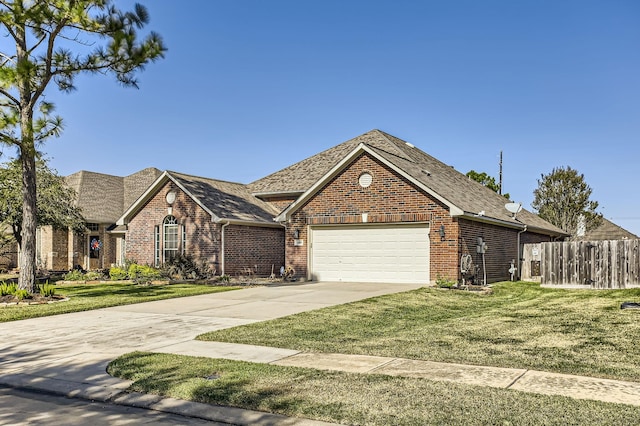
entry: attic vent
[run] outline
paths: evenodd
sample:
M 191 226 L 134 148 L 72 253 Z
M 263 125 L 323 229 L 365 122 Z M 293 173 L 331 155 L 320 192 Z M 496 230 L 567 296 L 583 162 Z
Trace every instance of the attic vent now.
M 405 142 L 406 145 L 411 148 L 415 148 L 415 145 L 412 144 L 408 142 Z
M 427 175 L 427 176 L 431 176 L 431 173 L 427 170 L 423 169 L 422 172 L 423 173 Z
M 372 183 L 373 178 L 371 174 L 370 174 L 366 172 L 360 175 L 359 180 L 359 184 L 362 188 L 366 188 L 370 186 Z

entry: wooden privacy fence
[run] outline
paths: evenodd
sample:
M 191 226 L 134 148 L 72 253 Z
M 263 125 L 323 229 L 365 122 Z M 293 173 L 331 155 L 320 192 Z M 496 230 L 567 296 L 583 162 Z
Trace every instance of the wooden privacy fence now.
M 587 285 L 593 288 L 604 289 L 621 289 L 640 286 L 640 240 L 607 240 L 603 241 L 585 241 L 551 242 L 539 244 L 540 248 L 540 275 L 542 284 L 559 285 Z M 524 254 L 528 250 L 523 250 Z

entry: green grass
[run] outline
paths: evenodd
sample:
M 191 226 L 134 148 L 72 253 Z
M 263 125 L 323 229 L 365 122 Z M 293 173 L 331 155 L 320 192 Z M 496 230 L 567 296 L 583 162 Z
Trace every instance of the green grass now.
M 640 417 L 640 407 L 533 394 L 494 388 L 461 385 L 420 379 L 321 371 L 309 369 L 163 354 L 153 354 L 137 352 L 120 357 L 109 365 L 108 372 L 119 377 L 135 380 L 130 390 L 157 394 L 212 404 L 238 407 L 293 416 L 347 424 L 388 425 L 440 425 L 444 424 L 487 425 L 635 425 Z
M 622 301 L 640 301 L 640 289 L 609 291 L 562 290 L 540 288 L 538 284 L 521 282 L 495 284 L 492 295 L 480 295 L 473 292 L 440 290 L 431 288 L 379 297 L 254 324 L 203 334 L 198 339 L 281 347 L 310 352 L 361 354 L 505 367 L 523 368 L 635 381 L 640 381 L 640 310 L 619 310 Z
M 63 295 L 69 297 L 68 301 L 39 305 L 17 306 L 8 305 L 0 308 L 0 322 L 19 320 L 102 308 L 165 299 L 197 295 L 232 290 L 237 287 L 219 287 L 207 285 L 187 284 L 156 285 L 144 286 L 132 284 L 110 283 L 109 284 L 91 285 L 63 286 L 56 288 L 56 296 Z

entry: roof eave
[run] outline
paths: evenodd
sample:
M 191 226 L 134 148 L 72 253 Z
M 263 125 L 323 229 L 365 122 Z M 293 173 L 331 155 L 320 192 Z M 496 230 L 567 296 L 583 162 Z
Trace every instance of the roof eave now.
M 234 219 L 230 219 L 217 217 L 212 221 L 218 224 L 240 225 L 243 226 L 252 226 L 274 228 L 280 228 L 284 226 L 280 223 L 275 222 L 257 221 L 246 220 Z

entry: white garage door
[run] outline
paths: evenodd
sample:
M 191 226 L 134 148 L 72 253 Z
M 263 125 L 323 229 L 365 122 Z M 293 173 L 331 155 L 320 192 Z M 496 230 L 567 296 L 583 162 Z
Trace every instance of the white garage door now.
M 370 225 L 325 227 L 311 228 L 311 271 L 313 279 L 324 281 L 409 283 L 429 283 L 429 228 L 427 224 L 418 225 L 398 225 L 380 226 Z

